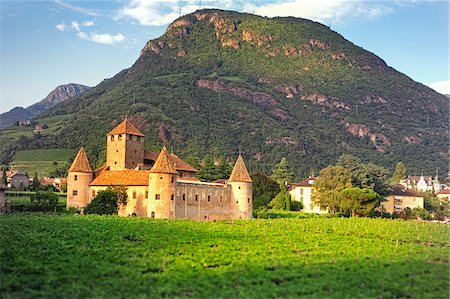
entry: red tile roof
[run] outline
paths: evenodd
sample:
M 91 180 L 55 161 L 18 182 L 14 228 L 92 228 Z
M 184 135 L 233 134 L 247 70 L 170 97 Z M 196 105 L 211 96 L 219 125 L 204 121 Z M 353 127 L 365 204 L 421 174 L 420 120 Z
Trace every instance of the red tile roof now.
M 289 186 L 296 187 L 313 187 L 315 182 L 318 179 L 314 177 L 310 177 L 310 178 L 304 180 L 298 183 L 293 183 L 289 184 Z M 312 183 L 309 182 L 312 181 Z
M 89 184 L 92 186 L 104 186 L 115 185 L 138 186 L 148 186 L 149 182 L 149 177 L 150 171 L 146 170 L 122 170 L 116 171 L 104 170 Z
M 444 189 L 442 190 L 436 194 L 450 194 L 450 189 Z
M 151 173 L 162 173 L 173 174 L 177 174 L 177 172 L 171 160 L 167 151 L 166 147 L 164 146 L 155 163 L 151 169 L 150 170 Z
M 420 193 L 409 189 L 402 185 L 398 184 L 392 187 L 392 192 L 391 190 L 390 195 L 404 196 L 419 197 L 424 197 L 424 195 Z
M 228 182 L 252 182 L 252 181 L 246 167 L 243 159 L 241 155 L 239 155 L 235 165 L 233 169 L 229 179 L 228 178 Z
M 193 167 L 173 153 L 172 152 L 169 156 L 172 163 L 177 171 L 197 172 L 198 170 Z M 156 161 L 159 155 L 159 153 L 145 150 L 144 153 L 144 159 L 155 161 Z
M 131 122 L 130 123 L 126 117 L 124 121 L 123 121 L 111 131 L 106 135 L 128 134 L 140 136 L 144 136 L 144 134 L 139 131 Z
M 93 171 L 88 159 L 85 151 L 83 147 L 81 147 L 76 156 L 72 164 L 68 170 L 68 172 L 79 172 L 92 173 Z

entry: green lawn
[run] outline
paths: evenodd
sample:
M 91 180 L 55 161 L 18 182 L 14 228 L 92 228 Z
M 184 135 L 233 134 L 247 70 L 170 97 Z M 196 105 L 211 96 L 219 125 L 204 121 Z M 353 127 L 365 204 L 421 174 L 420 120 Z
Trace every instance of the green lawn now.
M 356 218 L 285 219 L 208 222 L 197 222 L 186 220 L 153 220 L 146 218 L 127 218 L 108 216 L 13 214 L 0 217 L 2 231 L 0 235 L 1 277 L 1 293 L 3 298 L 152 298 L 165 297 L 220 298 L 413 298 L 449 298 L 449 254 L 448 225 L 435 223 L 419 223 L 410 221 Z
M 14 166 L 14 169 L 24 171 L 29 173 L 27 174 L 31 177 L 37 172 L 39 177 L 46 176 L 50 173 L 58 168 L 63 168 L 67 167 L 67 162 L 70 157 L 74 154 L 74 151 L 70 149 L 38 149 L 36 150 L 25 150 L 17 152 L 13 159 L 12 165 Z

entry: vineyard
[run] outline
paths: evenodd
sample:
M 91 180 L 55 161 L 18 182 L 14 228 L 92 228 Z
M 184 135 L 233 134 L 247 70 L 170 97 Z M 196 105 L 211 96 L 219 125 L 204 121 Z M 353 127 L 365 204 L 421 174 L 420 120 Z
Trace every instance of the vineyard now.
M 1 293 L 3 298 L 57 298 L 182 297 L 205 298 L 272 298 L 276 297 L 343 298 L 448 298 L 449 293 L 449 239 L 449 227 L 444 224 L 380 219 L 356 218 L 264 219 L 242 221 L 196 222 L 185 220 L 152 220 L 144 218 L 127 218 L 107 216 L 14 214 L 1 217 Z

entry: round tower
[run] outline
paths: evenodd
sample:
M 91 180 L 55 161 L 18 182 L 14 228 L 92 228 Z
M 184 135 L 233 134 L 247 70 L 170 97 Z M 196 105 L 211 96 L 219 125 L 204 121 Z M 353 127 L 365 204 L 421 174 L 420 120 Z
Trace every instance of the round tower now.
M 147 216 L 151 218 L 162 218 L 164 219 L 175 218 L 175 198 L 176 192 L 177 172 L 171 160 L 166 148 L 164 146 L 155 163 L 150 170 L 149 179 L 149 191 Z
M 66 207 L 84 208 L 88 205 L 90 201 L 89 192 L 89 186 L 93 178 L 93 171 L 88 159 L 85 151 L 83 147 L 81 147 L 68 171 L 67 186 L 67 200 Z
M 252 181 L 246 167 L 243 159 L 241 155 L 239 155 L 238 158 L 227 183 L 231 186 L 231 194 L 230 199 L 231 214 L 232 218 L 241 219 L 248 219 L 252 218 L 252 211 L 253 207 L 252 200 Z

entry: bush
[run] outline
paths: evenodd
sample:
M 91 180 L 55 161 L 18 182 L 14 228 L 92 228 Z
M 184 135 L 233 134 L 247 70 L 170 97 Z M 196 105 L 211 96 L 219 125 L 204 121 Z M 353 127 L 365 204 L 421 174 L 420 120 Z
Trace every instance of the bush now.
M 98 192 L 97 196 L 93 199 L 91 203 L 88 204 L 84 210 L 84 214 L 92 214 L 109 215 L 113 215 L 118 213 L 119 196 L 121 202 L 126 201 L 126 197 L 125 199 L 122 198 L 122 194 L 116 191 L 111 188 L 106 189 L 106 190 Z
M 301 211 L 303 208 L 303 204 L 301 202 L 297 201 L 291 201 L 290 208 L 291 211 Z
M 58 202 L 59 197 L 55 194 L 51 192 L 37 192 L 34 194 L 30 194 L 31 207 L 30 207 L 32 211 L 38 211 L 45 212 L 45 213 L 56 209 L 56 206 Z

